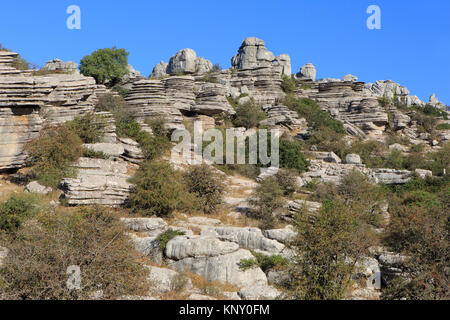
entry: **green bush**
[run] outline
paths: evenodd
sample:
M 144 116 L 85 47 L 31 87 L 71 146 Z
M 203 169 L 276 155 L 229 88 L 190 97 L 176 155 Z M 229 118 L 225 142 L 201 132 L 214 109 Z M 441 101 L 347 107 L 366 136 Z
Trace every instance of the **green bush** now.
M 339 300 L 345 298 L 352 284 L 351 279 L 357 270 L 356 262 L 361 261 L 368 252 L 369 247 L 373 245 L 364 223 L 360 223 L 358 211 L 350 210 L 344 203 L 337 201 L 328 201 L 323 204 L 321 211 L 317 215 L 312 223 L 303 215 L 298 216 L 297 230 L 299 234 L 295 244 L 296 255 L 288 270 L 291 277 L 291 291 L 287 294 L 295 299 L 318 300 Z
M 174 238 L 178 236 L 182 236 L 185 235 L 185 232 L 169 229 L 158 236 L 156 240 L 157 240 L 159 247 L 160 250 L 163 251 L 165 250 L 168 242 Z
M 29 70 L 31 64 L 20 56 L 19 54 L 14 60 L 12 66 L 14 68 L 20 70 Z M 11 50 L 4 48 L 0 43 L 0 51 L 6 51 L 11 52 Z
M 112 48 L 100 49 L 85 57 L 81 60 L 79 69 L 81 73 L 86 76 L 91 76 L 100 84 L 105 84 L 112 87 L 121 81 L 122 77 L 128 74 L 128 57 L 129 53 L 124 49 L 118 49 L 115 47 Z
M 154 161 L 144 163 L 134 177 L 130 181 L 136 186 L 129 199 L 128 204 L 132 211 L 146 216 L 168 216 L 172 214 L 174 210 L 181 209 L 192 206 L 193 201 L 193 195 L 189 194 L 182 182 L 182 178 L 179 173 L 173 170 L 170 164 L 162 161 Z
M 69 166 L 73 163 L 76 162 L 83 152 L 81 140 L 76 133 L 69 129 L 64 125 L 58 125 L 44 128 L 41 132 L 39 136 L 26 144 L 25 150 L 28 154 L 27 165 L 31 167 L 31 172 L 37 179 L 40 183 L 46 186 L 54 187 L 58 186 L 62 178 L 67 177 L 71 177 L 75 175 L 75 170 Z
M 302 151 L 303 147 L 303 143 L 297 140 L 291 141 L 286 139 L 280 138 L 279 145 L 280 167 L 289 169 L 293 169 L 299 172 L 303 172 L 307 170 L 309 164 L 304 155 Z
M 225 186 L 220 177 L 207 165 L 203 164 L 198 166 L 191 166 L 183 176 L 189 192 L 193 193 L 197 198 L 203 212 L 208 213 L 216 212 L 223 201 L 223 195 Z
M 316 101 L 306 98 L 296 98 L 290 95 L 288 95 L 281 103 L 286 106 L 292 110 L 297 112 L 300 117 L 304 117 L 307 121 L 310 127 L 314 130 L 316 130 L 322 127 L 328 127 L 332 128 L 335 132 L 345 134 L 346 132 L 341 121 L 334 119 L 328 112 L 321 110 Z
M 283 269 L 288 266 L 289 262 L 289 259 L 285 258 L 280 255 L 273 255 L 269 256 L 264 254 L 258 253 L 252 251 L 252 253 L 255 257 L 257 261 L 257 265 L 266 273 L 271 270 L 278 269 Z
M 282 80 L 281 87 L 283 91 L 287 94 L 291 94 L 295 91 L 296 87 L 296 83 L 294 79 L 292 77 L 285 75 L 283 75 Z
M 67 127 L 78 135 L 83 142 L 87 144 L 91 144 L 100 142 L 103 137 L 105 133 L 105 125 L 102 118 L 98 116 L 93 113 L 89 113 L 82 116 L 77 117 L 73 120 L 66 123 Z
M 147 281 L 148 271 L 142 264 L 141 259 L 134 249 L 118 216 L 114 211 L 94 207 L 80 209 L 75 212 L 48 212 L 38 215 L 33 219 L 29 219 L 21 227 L 16 238 L 7 245 L 11 253 L 4 261 L 4 265 L 0 270 L 0 282 L 2 282 L 2 292 L 6 299 L 19 300 L 78 300 L 93 299 L 92 294 L 100 290 L 103 294 L 103 299 L 110 300 L 117 299 L 125 295 L 147 295 L 149 288 Z M 68 290 L 67 283 L 69 276 L 67 272 L 69 266 L 79 266 L 81 270 L 81 290 Z
M 167 136 L 161 134 L 165 131 L 164 124 L 158 128 L 154 126 L 155 134 L 152 135 L 142 130 L 141 125 L 129 114 L 122 113 L 116 115 L 116 132 L 119 137 L 127 137 L 136 140 L 139 144 L 146 159 L 151 161 L 161 156 L 170 148 L 171 144 Z
M 43 208 L 41 205 L 41 198 L 39 195 L 28 193 L 13 194 L 10 199 L 5 202 L 0 203 L 0 229 L 9 233 L 15 233 L 19 229 L 21 225 L 26 219 L 35 215 L 40 212 Z
M 242 105 L 238 105 L 235 109 L 236 113 L 233 119 L 233 124 L 237 127 L 244 127 L 248 129 L 254 128 L 258 127 L 261 121 L 267 118 L 266 113 L 258 106 L 252 101 Z
M 241 261 L 240 259 L 239 266 L 240 270 L 245 271 L 249 270 L 250 269 L 258 267 L 258 262 L 254 259 L 242 259 Z
M 284 208 L 285 202 L 283 198 L 283 191 L 274 177 L 270 177 L 265 179 L 264 179 L 256 189 L 254 197 L 250 200 L 250 204 L 255 207 L 252 211 L 255 218 L 260 219 L 262 222 L 261 228 L 266 229 L 274 227 L 275 215 Z
M 129 91 L 130 90 L 126 89 L 123 87 L 119 85 L 116 85 L 111 89 L 116 92 L 120 95 L 120 97 L 124 98 L 128 95 Z

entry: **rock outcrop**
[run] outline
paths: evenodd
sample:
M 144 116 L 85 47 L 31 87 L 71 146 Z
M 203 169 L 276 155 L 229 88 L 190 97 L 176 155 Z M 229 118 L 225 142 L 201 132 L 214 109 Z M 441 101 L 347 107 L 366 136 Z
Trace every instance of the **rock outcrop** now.
M 114 207 L 124 204 L 132 190 L 133 186 L 126 181 L 129 179 L 127 163 L 123 161 L 115 161 L 98 159 L 80 158 L 77 164 L 74 166 L 77 170 L 77 178 L 65 178 L 62 182 L 62 187 L 64 191 L 64 198 L 68 205 L 93 205 L 97 204 Z
M 300 80 L 308 80 L 315 81 L 317 72 L 315 67 L 312 63 L 308 63 L 301 67 L 300 71 L 296 75 L 295 77 Z
M 98 87 L 93 78 L 78 75 L 52 74 L 44 76 L 0 76 L 0 134 L 2 138 L 0 142 L 0 171 L 5 170 L 19 168 L 23 165 L 25 157 L 23 150 L 25 143 L 36 136 L 44 124 L 53 124 L 67 121 L 85 113 L 93 111 L 97 98 L 96 94 Z
M 150 78 L 159 78 L 171 75 L 200 74 L 204 74 L 212 71 L 213 67 L 211 62 L 201 57 L 197 57 L 197 55 L 195 51 L 191 49 L 184 49 L 177 52 L 174 56 L 170 58 L 169 63 L 165 63 L 162 61 L 157 65 L 154 68 Z
M 78 69 L 77 71 L 78 66 L 75 62 L 71 61 L 67 62 L 63 62 L 62 60 L 55 58 L 55 59 L 47 61 L 47 63 L 42 67 L 41 71 L 53 72 L 57 72 L 71 74 L 79 74 Z

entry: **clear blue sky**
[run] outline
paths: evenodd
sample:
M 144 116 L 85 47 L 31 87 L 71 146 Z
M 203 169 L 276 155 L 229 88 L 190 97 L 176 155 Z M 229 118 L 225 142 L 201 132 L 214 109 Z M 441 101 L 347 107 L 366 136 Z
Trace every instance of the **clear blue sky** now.
M 79 62 L 82 57 L 99 48 L 117 46 L 130 51 L 129 62 L 144 75 L 148 76 L 155 64 L 162 60 L 166 61 L 180 49 L 192 47 L 198 54 L 225 68 L 230 67 L 230 59 L 237 51 L 243 39 L 250 36 L 255 36 L 265 40 L 267 47 L 276 55 L 287 53 L 291 56 L 293 69 L 296 73 L 303 64 L 311 62 L 317 67 L 319 78 L 332 77 L 340 78 L 350 72 L 366 82 L 390 79 L 407 86 L 412 93 L 427 101 L 432 92 L 444 103 L 450 104 L 450 1 L 446 0 L 339 0 L 292 0 L 288 1 L 244 0 L 182 0 L 109 1 L 103 0 L 61 0 L 23 1 L 3 1 L 0 5 L 0 43 L 17 52 L 31 62 L 42 65 L 48 60 L 56 57 Z M 66 8 L 73 4 L 80 6 L 82 13 L 82 30 L 68 30 L 66 26 Z M 366 26 L 367 15 L 366 10 L 370 4 L 379 5 L 382 15 L 382 30 L 369 30 Z

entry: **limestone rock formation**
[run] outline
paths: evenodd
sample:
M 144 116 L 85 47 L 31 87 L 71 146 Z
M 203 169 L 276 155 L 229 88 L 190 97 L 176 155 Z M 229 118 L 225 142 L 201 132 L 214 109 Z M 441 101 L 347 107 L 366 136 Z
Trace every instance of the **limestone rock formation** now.
M 151 78 L 161 78 L 167 76 L 168 76 L 167 71 L 168 63 L 166 63 L 163 61 L 160 62 L 160 63 L 155 66 L 150 77 Z
M 114 207 L 122 205 L 126 200 L 132 190 L 132 185 L 126 181 L 131 177 L 128 174 L 127 162 L 121 161 L 115 161 L 98 159 L 80 158 L 78 162 L 74 167 L 78 169 L 77 178 L 65 178 L 62 182 L 62 187 L 64 191 L 64 197 L 69 205 L 92 205 L 96 204 Z
M 40 185 L 38 182 L 34 181 L 27 185 L 25 189 L 27 192 L 41 194 L 46 195 L 52 191 L 52 189 L 51 188 Z
M 235 243 L 221 241 L 215 237 L 197 236 L 179 236 L 168 242 L 166 248 L 165 253 L 167 257 L 175 260 L 179 260 L 190 257 L 198 258 L 199 257 L 210 257 L 217 256 L 234 252 L 239 249 L 239 245 Z
M 173 267 L 180 272 L 189 271 L 199 275 L 208 281 L 212 282 L 216 281 L 224 283 L 228 283 L 239 286 L 244 287 L 256 285 L 267 285 L 267 280 L 266 276 L 262 270 L 258 268 L 254 268 L 243 271 L 240 267 L 241 261 L 245 259 L 255 259 L 249 250 L 241 249 L 239 250 L 228 254 L 211 257 L 193 258 L 186 258 L 172 263 Z
M 191 110 L 199 114 L 206 115 L 213 115 L 223 113 L 230 115 L 236 114 L 234 110 L 226 98 L 226 88 L 223 84 L 209 83 L 202 83 L 197 86 L 196 93 L 196 97 L 195 104 Z
M 157 65 L 154 68 L 149 78 L 161 78 L 170 75 L 200 74 L 204 74 L 212 71 L 213 67 L 211 62 L 201 57 L 197 57 L 197 55 L 195 51 L 191 49 L 184 49 L 177 52 L 174 56 L 170 58 L 169 63 L 165 63 L 162 61 Z
M 77 71 L 78 66 L 75 62 L 71 61 L 67 62 L 63 62 L 62 60 L 55 58 L 55 59 L 47 61 L 47 62 L 41 70 L 43 71 L 54 72 L 58 72 L 70 74 L 79 74 L 78 69 Z
M 287 107 L 282 105 L 278 105 L 274 106 L 270 105 L 266 105 L 261 108 L 267 113 L 267 119 L 261 121 L 260 125 L 266 125 L 272 127 L 282 126 L 287 128 L 292 131 L 293 130 L 307 130 L 307 123 L 304 118 L 300 118 L 297 112 L 291 110 Z
M 317 72 L 315 67 L 312 63 L 308 63 L 301 67 L 300 72 L 296 74 L 296 78 L 300 80 L 310 80 L 315 81 Z
M 271 67 L 275 58 L 272 52 L 271 52 L 265 47 L 265 43 L 263 40 L 253 37 L 249 37 L 243 41 L 237 55 L 232 58 L 231 63 L 232 67 L 238 70 L 250 70 L 260 68 Z
M 275 65 L 279 66 L 283 69 L 281 71 L 282 75 L 292 76 L 290 75 L 292 74 L 291 61 L 290 56 L 286 54 L 282 54 L 282 55 L 277 56 L 274 61 Z

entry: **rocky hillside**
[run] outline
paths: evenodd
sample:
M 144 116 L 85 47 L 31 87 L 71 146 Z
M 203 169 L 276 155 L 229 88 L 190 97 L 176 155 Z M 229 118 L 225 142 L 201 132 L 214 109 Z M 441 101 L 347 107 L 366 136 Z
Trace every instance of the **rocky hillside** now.
M 133 251 L 134 269 L 111 270 L 113 282 L 145 283 L 147 287 L 138 292 L 125 286 L 110 291 L 111 281 L 96 279 L 98 288 L 89 285 L 71 298 L 114 299 L 395 299 L 448 298 L 448 234 L 450 151 L 450 122 L 446 106 L 433 94 L 428 102 L 422 101 L 405 87 L 390 80 L 362 83 L 356 76 L 346 75 L 341 79 L 317 79 L 315 66 L 308 62 L 296 73 L 292 72 L 290 56 L 286 54 L 275 56 L 261 39 L 247 37 L 231 60 L 232 68 L 224 70 L 189 49 L 180 50 L 167 62 L 159 63 L 147 79 L 129 65 L 118 83 L 100 83 L 97 78 L 80 74 L 75 63 L 53 59 L 40 70 L 20 70 L 15 68 L 16 52 L 0 51 L 0 239 L 0 298 L 55 298 L 33 287 L 38 271 L 24 270 L 20 277 L 20 258 L 64 276 L 50 284 L 60 289 L 62 299 L 67 294 L 65 268 L 83 262 L 86 254 L 82 245 L 60 248 L 70 259 L 56 262 L 47 256 L 32 261 L 26 250 L 45 250 L 49 242 L 63 246 L 56 237 L 23 244 L 17 234 L 34 234 L 32 226 L 50 230 L 50 220 L 79 214 L 98 226 L 96 239 L 84 224 L 79 227 L 80 239 L 90 244 L 113 243 L 110 254 L 120 260 L 120 254 Z M 170 134 L 176 129 L 191 130 L 198 119 L 202 121 L 202 132 L 212 128 L 231 129 L 238 136 L 249 137 L 253 129 L 281 129 L 280 168 L 260 165 L 219 165 L 208 163 L 195 167 L 186 156 L 170 157 Z M 115 215 L 103 225 L 87 213 L 93 209 Z M 125 240 L 107 235 L 110 226 L 118 227 Z M 90 262 L 80 268 L 90 277 L 95 264 Z M 37 196 L 39 201 L 30 205 L 30 196 Z M 105 257 L 102 264 L 114 263 Z

